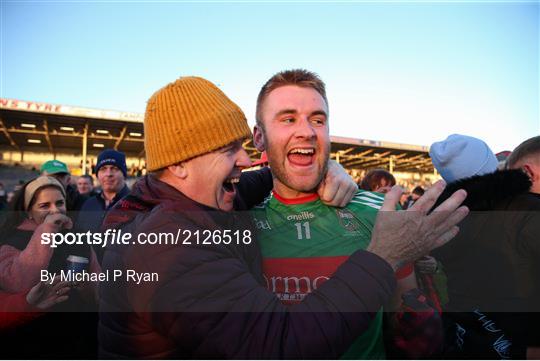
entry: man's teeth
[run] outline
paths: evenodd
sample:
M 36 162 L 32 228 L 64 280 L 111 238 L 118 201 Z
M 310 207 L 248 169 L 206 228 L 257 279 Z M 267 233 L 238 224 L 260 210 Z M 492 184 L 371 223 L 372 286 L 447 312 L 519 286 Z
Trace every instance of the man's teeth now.
M 294 154 L 292 153 L 307 154 L 312 154 L 314 153 L 314 149 L 294 149 L 289 152 L 289 153 Z
M 236 178 L 231 178 L 226 180 L 227 184 L 228 183 L 234 184 L 239 182 L 240 178 L 238 177 Z

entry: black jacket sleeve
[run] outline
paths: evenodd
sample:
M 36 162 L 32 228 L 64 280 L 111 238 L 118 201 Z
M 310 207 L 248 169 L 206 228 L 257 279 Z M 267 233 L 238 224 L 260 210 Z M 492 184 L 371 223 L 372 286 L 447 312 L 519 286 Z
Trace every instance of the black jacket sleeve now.
M 243 172 L 237 187 L 238 195 L 235 206 L 235 209 L 249 209 L 263 201 L 270 193 L 273 187 L 273 180 L 270 168 L 265 167 L 258 170 Z
M 160 274 L 159 283 L 142 287 L 131 287 L 128 292 L 134 312 L 151 313 L 152 328 L 170 339 L 181 349 L 194 358 L 231 358 L 235 359 L 270 358 L 338 358 L 362 332 L 367 329 L 376 312 L 389 300 L 395 288 L 395 281 L 392 269 L 386 262 L 375 255 L 364 251 L 358 251 L 339 267 L 333 277 L 307 296 L 299 305 L 286 307 L 257 280 L 257 276 L 240 254 L 246 252 L 245 247 L 253 247 L 253 251 L 259 247 L 255 241 L 248 246 L 230 245 L 178 245 L 171 247 L 137 247 L 127 260 L 127 268 L 135 269 L 139 272 L 156 272 Z M 189 225 L 181 225 L 182 229 L 188 229 Z

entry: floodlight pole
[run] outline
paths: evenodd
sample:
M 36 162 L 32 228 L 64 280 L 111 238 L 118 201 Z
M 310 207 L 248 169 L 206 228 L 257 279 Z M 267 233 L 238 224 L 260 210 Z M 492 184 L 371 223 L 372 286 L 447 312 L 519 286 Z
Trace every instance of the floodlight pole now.
M 88 131 L 88 123 L 85 123 L 84 131 L 83 133 L 82 152 L 82 174 L 85 175 L 87 174 L 87 168 L 86 164 L 87 158 L 87 151 Z

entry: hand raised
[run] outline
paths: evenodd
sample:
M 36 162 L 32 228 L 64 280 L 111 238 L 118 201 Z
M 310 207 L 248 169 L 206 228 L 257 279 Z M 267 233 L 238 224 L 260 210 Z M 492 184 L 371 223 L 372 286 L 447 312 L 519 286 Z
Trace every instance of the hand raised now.
M 73 226 L 72 220 L 67 216 L 65 214 L 59 213 L 53 213 L 55 214 L 51 214 L 47 215 L 43 223 L 46 225 L 50 226 L 58 231 L 64 229 L 71 229 Z
M 401 187 L 395 186 L 386 194 L 385 201 L 378 214 L 371 241 L 367 250 L 378 255 L 387 261 L 395 269 L 405 262 L 412 262 L 427 254 L 432 250 L 450 241 L 459 231 L 457 224 L 468 215 L 468 207 L 460 206 L 467 196 L 465 190 L 457 190 L 453 195 L 440 205 L 432 212 L 428 213 L 446 186 L 444 181 L 439 181 L 432 186 L 411 208 L 405 211 L 399 211 L 395 210 L 402 192 Z
M 41 282 L 34 286 L 27 294 L 26 299 L 29 304 L 37 308 L 44 310 L 49 308 L 68 299 L 68 293 L 70 289 L 69 282 L 65 281 L 60 283 L 56 277 L 52 284 L 44 282 Z

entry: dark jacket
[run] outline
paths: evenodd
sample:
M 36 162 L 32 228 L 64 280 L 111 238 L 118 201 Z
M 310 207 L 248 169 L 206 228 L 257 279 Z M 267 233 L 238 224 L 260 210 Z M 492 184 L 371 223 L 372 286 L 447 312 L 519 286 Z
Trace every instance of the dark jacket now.
M 88 231 L 95 232 L 99 232 L 104 218 L 108 210 L 112 208 L 117 202 L 129 193 L 129 188 L 125 185 L 120 192 L 116 194 L 116 195 L 110 204 L 106 207 L 105 200 L 100 192 L 99 193 L 87 199 L 76 216 L 77 221 L 75 225 L 77 231 L 84 233 Z M 95 246 L 94 249 L 99 263 L 101 264 L 103 257 L 104 251 L 103 247 Z
M 79 217 L 77 222 L 78 227 L 83 231 L 89 231 L 95 232 L 99 231 L 103 220 L 107 211 L 113 207 L 117 202 L 129 193 L 129 188 L 125 185 L 116 195 L 110 204 L 106 206 L 102 193 L 96 195 L 88 198 L 84 203 L 80 210 Z
M 460 231 L 456 238 L 432 254 L 441 261 L 447 276 L 449 301 L 446 315 L 458 323 L 464 338 L 460 341 L 471 357 L 481 356 L 492 358 L 509 356 L 524 358 L 524 346 L 534 342 L 530 311 L 540 311 L 540 195 L 529 193 L 531 182 L 521 170 L 507 170 L 461 180 L 448 185 L 438 204 L 458 189 L 464 189 L 469 193 L 464 203 L 472 211 L 460 225 Z M 495 351 L 491 345 L 503 334 L 513 347 L 503 347 L 491 354 L 486 352 Z M 501 334 L 486 330 L 490 322 L 501 330 Z
M 69 184 L 66 189 L 66 207 L 68 211 L 73 213 L 79 211 L 82 207 L 85 202 L 88 198 L 88 196 L 82 195 L 79 193 L 76 186 L 72 184 Z
M 336 272 L 332 278 L 311 294 L 299 305 L 286 307 L 265 287 L 261 269 L 261 256 L 257 241 L 252 238 L 248 244 L 241 243 L 202 245 L 191 237 L 191 244 L 185 244 L 183 235 L 177 245 L 114 245 L 106 249 L 103 270 L 134 269 L 138 272 L 158 272 L 160 281 L 139 286 L 126 283 L 102 282 L 100 307 L 101 311 L 99 333 L 101 358 L 337 358 L 345 351 L 354 339 L 368 327 L 376 311 L 389 300 L 395 288 L 395 281 L 391 267 L 379 257 L 364 251 L 355 252 Z M 131 193 L 110 211 L 105 221 L 106 225 L 136 234 L 188 231 L 218 230 L 245 231 L 251 228 L 244 212 L 228 213 L 217 211 L 193 201 L 175 189 L 151 176 L 146 176 L 137 183 Z

